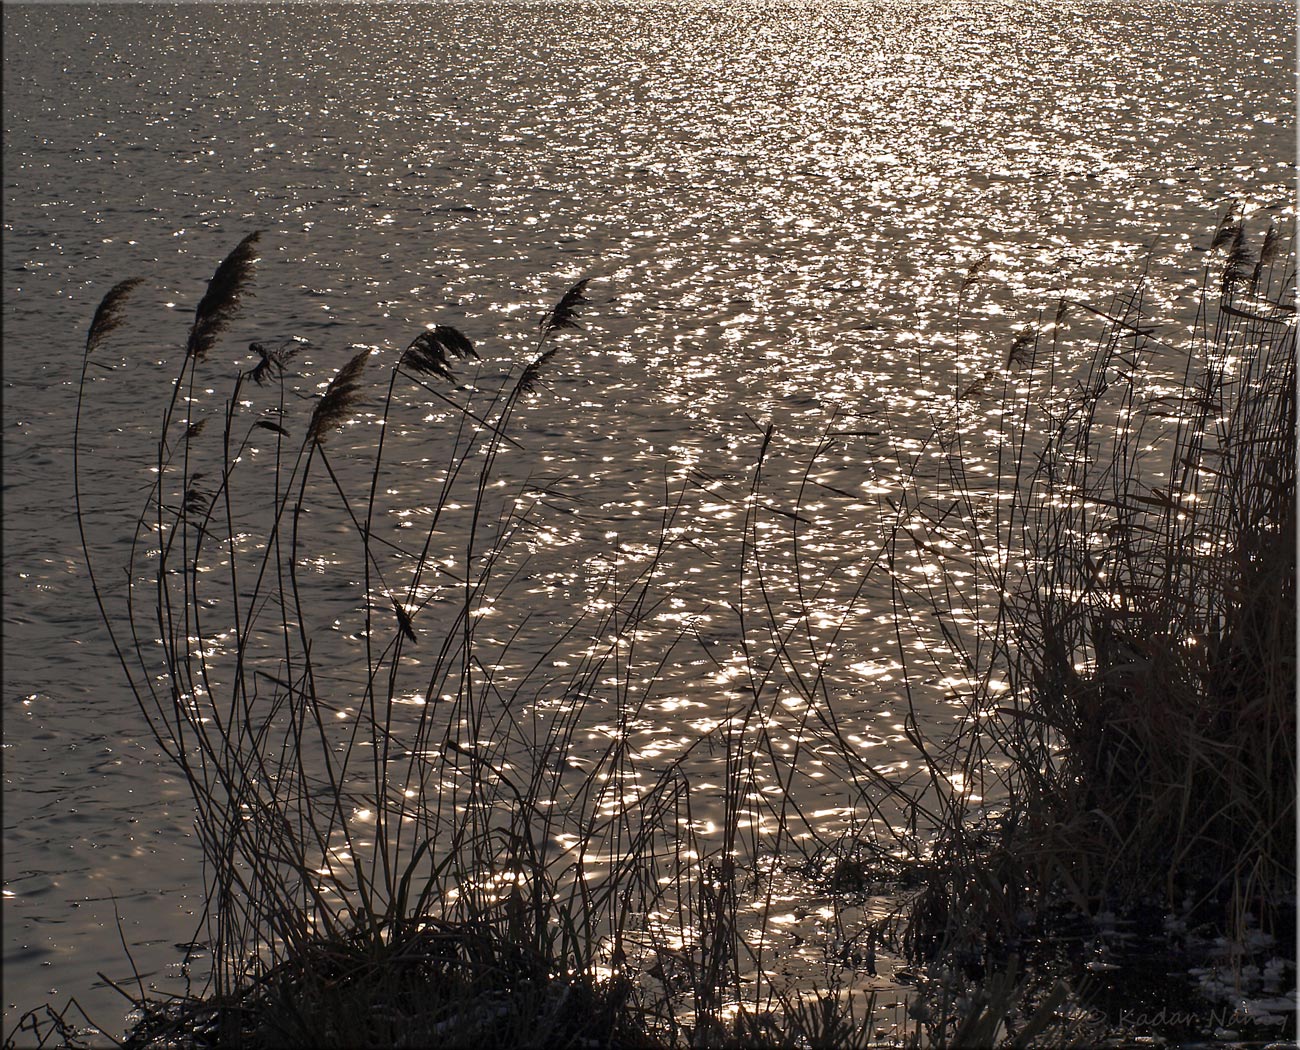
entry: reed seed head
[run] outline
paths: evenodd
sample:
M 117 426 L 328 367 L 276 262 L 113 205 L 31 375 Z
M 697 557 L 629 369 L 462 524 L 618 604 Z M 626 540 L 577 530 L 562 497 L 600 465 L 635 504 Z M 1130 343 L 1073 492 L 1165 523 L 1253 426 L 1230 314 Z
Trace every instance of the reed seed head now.
M 308 430 L 308 440 L 322 445 L 327 435 L 344 423 L 351 408 L 360 398 L 360 377 L 371 351 L 367 348 L 360 351 L 343 366 L 330 383 L 312 415 Z
M 255 231 L 244 238 L 220 264 L 209 282 L 207 290 L 197 307 L 187 346 L 187 353 L 199 359 L 211 348 L 233 318 L 253 276 L 257 242 L 261 231 Z
M 115 284 L 104 297 L 97 308 L 87 336 L 86 349 L 88 354 L 93 353 L 108 335 L 121 324 L 125 303 L 131 292 L 142 282 L 142 278 L 131 278 Z
M 260 342 L 249 343 L 249 352 L 259 355 L 259 363 L 248 373 L 250 378 L 260 386 L 265 384 L 272 373 L 282 373 L 285 364 L 295 356 L 307 342 L 294 337 L 283 342 L 277 347 L 269 350 Z
M 451 326 L 440 325 L 420 333 L 408 346 L 401 357 L 401 366 L 417 373 L 435 375 L 448 381 L 454 381 L 454 375 L 451 369 L 451 361 L 475 359 L 479 357 L 471 341 L 462 332 Z
M 589 301 L 585 294 L 590 278 L 583 278 L 574 284 L 545 316 L 538 322 L 544 336 L 555 331 L 566 328 L 580 328 L 577 318 L 580 307 Z

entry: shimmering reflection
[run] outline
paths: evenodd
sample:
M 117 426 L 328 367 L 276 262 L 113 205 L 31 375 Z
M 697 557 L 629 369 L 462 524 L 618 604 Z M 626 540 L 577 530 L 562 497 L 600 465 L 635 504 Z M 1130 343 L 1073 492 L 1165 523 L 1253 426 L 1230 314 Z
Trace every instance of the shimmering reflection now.
M 67 503 L 67 358 L 97 300 L 110 283 L 143 267 L 155 283 L 90 427 L 100 456 L 148 481 L 146 391 L 157 390 L 212 263 L 251 227 L 267 230 L 260 282 L 193 417 L 217 431 L 226 383 L 250 341 L 301 339 L 299 395 L 316 394 L 355 346 L 388 354 L 431 322 L 461 325 L 485 352 L 482 370 L 439 392 L 483 415 L 507 365 L 528 355 L 536 312 L 577 275 L 593 274 L 587 336 L 569 336 L 549 378 L 519 409 L 484 538 L 510 540 L 475 616 L 501 719 L 477 741 L 442 683 L 413 680 L 392 699 L 399 730 L 435 716 L 467 731 L 507 776 L 547 754 L 558 808 L 599 772 L 598 814 L 610 821 L 655 797 L 667 769 L 685 770 L 697 797 L 692 819 L 673 832 L 714 848 L 722 791 L 734 786 L 746 831 L 770 830 L 787 798 L 808 816 L 794 853 L 811 853 L 878 820 L 862 806 L 872 774 L 912 777 L 909 718 L 940 734 L 965 717 L 935 624 L 911 624 L 902 655 L 895 644 L 894 585 L 940 601 L 959 630 L 990 600 L 972 564 L 1000 556 L 890 504 L 911 478 L 939 495 L 965 485 L 976 513 L 996 522 L 1008 452 L 998 427 L 1008 405 L 1039 394 L 1006 367 L 1029 323 L 1068 373 L 1079 317 L 1053 318 L 1059 297 L 1101 303 L 1148 259 L 1156 313 L 1198 281 L 1210 227 L 1230 198 L 1261 221 L 1292 212 L 1294 29 L 1289 5 L 1193 3 L 864 3 L 587 4 L 18 6 L 6 11 L 6 496 L 9 516 L 41 527 L 7 532 L 9 675 L 24 695 L 13 740 L 11 877 L 22 920 L 77 928 L 78 952 L 57 944 L 62 986 L 79 988 L 121 962 L 110 909 L 69 917 L 50 900 L 97 897 L 106 873 L 139 888 L 136 833 L 183 842 L 187 813 L 154 805 L 160 775 L 129 697 L 104 681 L 111 663 L 78 580 L 73 524 L 47 512 Z M 330 717 L 342 733 L 364 715 L 359 657 L 381 633 L 363 614 L 398 597 L 422 640 L 445 633 L 472 562 L 464 542 L 473 500 L 442 497 L 453 452 L 478 431 L 430 392 L 402 391 L 404 415 L 392 423 L 375 534 L 402 548 L 435 529 L 430 570 L 366 582 L 328 483 L 308 493 L 313 617 L 339 645 L 321 658 Z M 773 923 L 802 962 L 857 951 L 846 906 L 812 901 L 794 878 L 776 892 Z M 373 402 L 336 439 L 340 477 L 359 493 L 381 429 Z M 411 747 L 434 789 L 454 794 L 472 767 L 430 739 Z M 84 760 L 90 724 L 137 765 L 102 790 Z M 187 643 L 215 665 L 231 659 L 224 609 L 213 607 Z M 236 520 L 233 537 L 215 536 L 204 585 L 220 591 L 224 544 L 251 555 L 266 531 Z M 103 815 L 69 851 L 51 797 Z M 349 810 L 352 848 L 365 850 L 386 804 L 359 798 Z M 87 497 L 128 517 L 138 509 L 106 471 Z M 613 850 L 564 832 L 557 844 L 606 865 Z M 345 879 L 353 854 L 333 841 L 320 874 Z M 913 713 L 902 690 L 903 660 L 929 691 Z M 887 574 L 885 528 L 898 523 L 907 546 Z M 174 908 L 172 943 L 192 937 L 190 905 Z M 660 944 L 682 948 L 676 916 L 663 913 Z M 264 432 L 242 455 L 263 464 L 276 454 Z M 724 767 L 728 750 L 762 757 L 741 775 Z M 48 991 L 39 980 L 8 998 L 33 1005 Z M 432 657 L 417 644 L 405 659 L 420 670 Z

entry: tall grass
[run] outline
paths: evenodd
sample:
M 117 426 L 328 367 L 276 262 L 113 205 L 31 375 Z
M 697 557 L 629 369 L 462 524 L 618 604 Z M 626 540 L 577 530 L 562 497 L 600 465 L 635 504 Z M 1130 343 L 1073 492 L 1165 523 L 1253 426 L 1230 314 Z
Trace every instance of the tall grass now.
M 190 786 L 205 869 L 210 983 L 198 996 L 165 1004 L 145 1003 L 132 1043 L 178 1036 L 218 1046 L 567 1045 L 728 1045 L 761 1028 L 772 998 L 738 919 L 741 892 L 772 844 L 743 838 L 764 755 L 748 751 L 775 696 L 752 696 L 723 723 L 722 832 L 703 837 L 687 760 L 692 750 L 659 765 L 637 757 L 631 727 L 653 694 L 673 649 L 649 651 L 640 636 L 661 599 L 654 587 L 681 501 L 668 494 L 655 547 L 636 562 L 592 574 L 593 594 L 567 623 L 546 622 L 540 642 L 520 625 L 502 639 L 491 625 L 492 608 L 526 571 L 519 554 L 550 494 L 544 487 L 506 488 L 500 458 L 521 448 L 510 427 L 524 404 L 541 396 L 586 303 L 587 280 L 577 282 L 540 318 L 529 358 L 504 374 L 482 366 L 471 338 L 451 325 L 429 325 L 400 350 L 355 349 L 313 400 L 296 398 L 289 367 L 321 348 L 254 343 L 234 376 L 215 348 L 256 278 L 255 233 L 218 267 L 199 305 L 156 430 L 152 489 L 135 524 L 124 591 L 92 582 L 130 682 L 156 741 Z M 780 1042 L 866 1028 L 829 1000 L 812 1013 L 791 998 L 782 1025 L 762 1037 Z M 87 342 L 81 401 L 94 391 L 84 378 L 133 285 L 127 282 L 106 297 Z M 615 723 L 600 746 L 579 746 L 580 732 L 594 721 Z M 788 814 L 784 800 L 772 812 L 779 840 Z M 392 521 L 412 518 L 420 528 L 392 530 Z M 413 474 L 424 505 L 409 504 Z
M 963 472 L 959 427 L 948 437 L 950 496 L 917 500 L 917 526 L 893 549 L 896 562 L 943 543 L 972 569 L 966 589 L 953 591 L 950 572 L 919 589 L 897 574 L 900 622 L 928 612 L 940 619 L 943 649 L 963 680 L 954 692 L 967 711 L 963 731 L 930 761 L 935 777 L 956 782 L 922 889 L 904 925 L 905 946 L 917 958 L 944 958 L 976 975 L 1001 967 L 1043 933 L 1042 917 L 1065 904 L 1078 913 L 1151 911 L 1191 915 L 1238 943 L 1255 921 L 1288 942 L 1294 920 L 1296 788 L 1295 450 L 1296 408 L 1294 257 L 1271 226 L 1256 254 L 1237 215 L 1228 213 L 1215 240 L 1194 326 L 1184 337 L 1152 323 L 1143 284 L 1103 313 L 1108 334 L 1081 371 L 1061 373 L 1060 311 L 1053 323 L 1016 341 L 1003 374 L 1007 388 L 1019 388 L 1022 415 L 1005 415 L 1000 439 L 1015 469 L 1004 484 L 983 485 Z
M 1030 915 L 1064 896 L 1085 910 L 1190 892 L 1232 914 L 1270 914 L 1294 885 L 1294 327 L 1289 254 L 1272 234 L 1257 257 L 1234 219 L 1215 248 L 1227 277 L 1207 289 L 1192 337 L 1172 342 L 1151 327 L 1140 289 L 1104 318 L 1108 335 L 1081 373 L 1064 367 L 1063 317 L 1015 340 L 1004 366 L 959 385 L 928 438 L 879 483 L 882 535 L 853 570 L 836 626 L 814 630 L 808 611 L 831 581 L 809 579 L 810 497 L 860 499 L 819 482 L 818 464 L 853 433 L 834 425 L 807 459 L 792 507 L 767 496 L 776 432 L 763 433 L 748 482 L 690 479 L 742 512 L 731 607 L 743 660 L 724 719 L 674 757 L 651 762 L 633 746 L 633 727 L 675 660 L 675 647 L 643 640 L 663 600 L 665 554 L 683 533 L 684 494 L 664 493 L 657 540 L 635 558 L 590 574 L 588 600 L 565 621 L 496 629 L 491 613 L 527 573 L 523 551 L 555 491 L 505 485 L 510 459 L 526 450 L 513 424 L 546 390 L 587 303 L 584 279 L 541 316 L 528 359 L 501 371 L 457 327 L 432 323 L 399 348 L 357 348 L 311 400 L 299 398 L 290 367 L 324 352 L 296 341 L 252 347 L 237 369 L 216 350 L 256 278 L 256 233 L 217 268 L 185 341 L 154 439 L 152 489 L 134 526 L 125 590 L 109 586 L 88 552 L 97 599 L 150 730 L 190 786 L 205 867 L 210 986 L 186 1000 L 147 1004 L 132 1045 L 174 1037 L 218 1046 L 726 1046 L 987 1045 L 1061 1038 L 1063 989 L 1008 1027 L 1024 984 L 1017 957 Z M 900 878 L 916 888 L 895 924 L 847 932 L 853 948 L 810 997 L 787 990 L 773 950 L 773 879 L 780 857 L 803 852 L 803 871 L 836 899 L 862 881 Z M 881 770 L 843 729 L 833 670 L 852 620 L 881 580 L 892 599 L 912 769 Z M 948 982 L 909 1018 L 846 994 L 854 966 L 874 968 L 875 945 L 893 936 L 912 958 L 984 983 L 973 997 Z M 799 803 L 811 751 L 840 781 L 863 832 L 828 841 Z M 83 545 L 95 512 L 83 498 L 82 409 L 94 387 L 86 379 L 135 285 L 125 281 L 105 297 L 87 339 L 75 446 Z M 1003 412 L 990 476 L 968 470 L 976 407 L 1001 389 Z M 719 749 L 718 827 L 703 832 L 692 754 Z M 936 738 L 920 713 L 937 702 L 962 711 L 955 733 Z

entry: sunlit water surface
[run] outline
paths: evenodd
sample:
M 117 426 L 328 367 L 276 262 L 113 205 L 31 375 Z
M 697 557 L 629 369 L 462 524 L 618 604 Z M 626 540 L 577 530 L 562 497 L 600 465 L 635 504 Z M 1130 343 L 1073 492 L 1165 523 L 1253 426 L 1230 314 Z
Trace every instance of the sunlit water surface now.
M 265 230 L 256 291 L 218 353 L 233 377 L 249 341 L 310 340 L 294 364 L 308 393 L 334 373 L 354 346 L 401 347 L 428 322 L 456 324 L 478 343 L 486 362 L 460 377 L 487 392 L 531 349 L 537 315 L 579 276 L 593 276 L 585 319 L 516 416 L 502 489 L 552 492 L 506 564 L 524 567 L 482 629 L 503 642 L 530 615 L 511 652 L 520 667 L 551 648 L 559 627 L 635 574 L 660 536 L 663 504 L 681 499 L 654 609 L 638 642 L 655 683 L 630 722 L 594 703 L 574 748 L 627 731 L 647 772 L 679 756 L 701 790 L 696 810 L 706 835 L 722 754 L 706 740 L 736 708 L 751 656 L 772 646 L 751 618 L 744 634 L 735 607 L 759 599 L 741 583 L 746 498 L 765 427 L 774 426 L 756 532 L 773 614 L 832 654 L 825 683 L 837 739 L 886 772 L 915 758 L 905 740 L 889 582 L 866 571 L 881 542 L 882 500 L 899 485 L 899 457 L 924 452 L 957 393 L 1003 362 L 1016 331 L 1065 298 L 1103 304 L 1150 261 L 1153 310 L 1171 309 L 1197 285 L 1216 217 L 1237 200 L 1262 223 L 1292 214 L 1294 24 L 1290 4 L 1257 2 L 954 3 L 259 5 L 5 6 L 5 1027 L 26 1007 L 75 996 L 112 1029 L 121 1002 L 95 974 L 129 977 L 123 940 L 148 983 L 176 990 L 180 944 L 194 938 L 203 896 L 186 790 L 156 754 L 95 615 L 72 516 L 70 436 L 80 347 L 95 304 L 115 280 L 144 275 L 129 321 L 114 340 L 88 425 L 95 546 L 109 566 L 124 560 L 125 524 L 149 485 L 147 433 L 204 279 L 245 232 Z M 768 724 L 769 738 L 804 748 L 798 804 L 827 842 L 863 818 L 814 715 L 789 693 L 787 723 Z M 387 478 L 389 536 L 427 515 L 429 477 L 414 469 Z M 784 932 L 813 946 L 837 939 L 813 899 L 775 908 Z M 971 476 L 997 474 L 996 446 L 979 439 L 1000 405 L 977 400 L 964 451 Z M 335 442 L 343 463 L 375 447 L 374 403 Z M 355 609 L 356 567 L 321 556 L 321 585 Z M 444 405 L 410 405 L 406 431 L 427 414 L 429 458 L 445 455 Z M 335 658 L 341 674 L 363 646 L 344 629 Z M 937 734 L 955 717 L 939 702 L 917 717 Z M 918 671 L 943 696 L 942 668 Z M 843 436 L 814 461 L 828 430 Z

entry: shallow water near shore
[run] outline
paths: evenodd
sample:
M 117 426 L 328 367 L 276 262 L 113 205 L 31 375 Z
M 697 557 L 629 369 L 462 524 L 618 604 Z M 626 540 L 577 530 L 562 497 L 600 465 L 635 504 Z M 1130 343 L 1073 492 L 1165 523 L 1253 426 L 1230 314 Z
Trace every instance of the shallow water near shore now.
M 217 261 L 250 229 L 265 230 L 255 291 L 218 353 L 234 376 L 249 341 L 310 340 L 298 361 L 307 393 L 335 372 L 353 345 L 401 347 L 428 322 L 456 324 L 480 344 L 483 388 L 530 349 L 537 314 L 579 276 L 592 275 L 592 303 L 543 390 L 519 414 L 509 483 L 555 494 L 517 587 L 498 604 L 502 639 L 527 615 L 547 633 L 591 597 L 603 573 L 633 567 L 659 535 L 663 503 L 683 492 L 682 532 L 663 563 L 674 590 L 648 644 L 672 654 L 634 729 L 646 767 L 685 748 L 700 783 L 718 777 L 716 752 L 701 744 L 722 720 L 744 642 L 730 612 L 744 498 L 766 424 L 776 428 L 764 498 L 786 508 L 796 501 L 810 453 L 828 428 L 846 433 L 812 485 L 861 494 L 861 505 L 806 500 L 813 541 L 796 571 L 773 534 L 776 595 L 797 596 L 802 575 L 818 584 L 810 609 L 819 625 L 836 625 L 879 534 L 874 491 L 895 477 L 898 451 L 923 444 L 954 393 L 1006 357 L 1016 329 L 1065 297 L 1102 305 L 1149 266 L 1157 313 L 1200 284 L 1204 249 L 1225 206 L 1237 200 L 1259 225 L 1292 214 L 1294 37 L 1290 5 L 1265 3 L 960 3 L 563 5 L 7 5 L 5 11 L 5 1029 L 27 1008 L 74 996 L 110 1030 L 125 1004 L 96 974 L 130 982 L 123 941 L 147 985 L 183 989 L 179 962 L 202 917 L 202 879 L 186 789 L 155 752 L 96 618 L 71 513 L 71 424 L 80 347 L 94 306 L 115 280 L 145 276 L 84 424 L 92 469 L 87 496 L 104 525 L 89 538 L 109 565 L 125 556 L 120 533 L 148 491 L 149 432 L 198 296 Z M 888 592 L 870 582 L 838 644 L 830 686 L 842 730 L 882 770 L 905 761 Z M 811 764 L 802 805 L 828 840 L 858 819 L 843 781 Z M 396 529 L 428 505 L 419 475 L 392 477 Z M 359 457 L 375 445 L 374 416 L 362 414 L 337 443 Z M 818 912 L 792 902 L 788 927 L 816 942 Z M 994 449 L 972 449 L 969 470 L 997 471 Z M 939 734 L 953 715 L 939 703 L 921 716 Z M 979 265 L 982 278 L 959 294 L 962 276 Z M 339 666 L 362 645 L 343 639 Z

